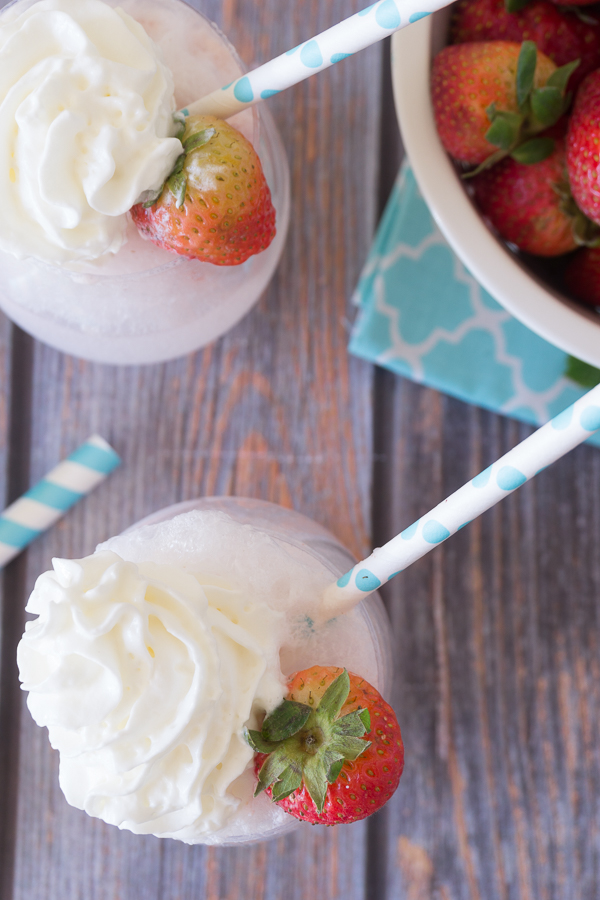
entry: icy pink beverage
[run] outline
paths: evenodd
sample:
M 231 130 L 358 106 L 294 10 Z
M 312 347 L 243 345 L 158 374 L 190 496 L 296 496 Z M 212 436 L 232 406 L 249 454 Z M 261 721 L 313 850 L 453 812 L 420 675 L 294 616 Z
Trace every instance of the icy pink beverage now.
M 224 35 L 198 11 L 181 0 L 40 0 L 18 0 L 0 12 L 0 70 L 9 75 L 0 85 L 0 153 L 6 156 L 0 193 L 0 305 L 15 322 L 41 340 L 76 356 L 116 364 L 149 363 L 180 356 L 212 341 L 236 323 L 258 299 L 273 274 L 283 248 L 289 217 L 289 171 L 279 136 L 267 109 L 245 111 L 229 121 L 252 142 L 260 157 L 276 212 L 276 236 L 269 247 L 238 266 L 221 266 L 177 256 L 141 238 L 127 211 L 159 172 L 166 174 L 182 149 L 174 134 L 173 111 L 239 76 L 244 67 Z M 153 129 L 156 140 L 148 140 L 126 160 L 120 144 L 123 119 L 132 124 L 125 138 L 127 147 Z M 16 144 L 4 139 L 17 130 Z
M 19 648 L 20 675 L 35 722 L 48 726 L 51 744 L 60 751 L 60 784 L 69 803 L 122 829 L 195 843 L 220 844 L 256 841 L 284 833 L 298 823 L 264 794 L 254 797 L 253 753 L 243 735 L 283 700 L 288 675 L 314 665 L 339 666 L 360 674 L 384 695 L 390 690 L 391 658 L 388 623 L 382 603 L 375 594 L 346 615 L 318 624 L 322 590 L 353 563 L 350 554 L 327 530 L 301 515 L 262 501 L 231 498 L 210 498 L 166 508 L 99 546 L 94 554 L 82 560 L 54 560 L 54 571 L 40 576 L 26 608 L 39 617 L 28 626 Z

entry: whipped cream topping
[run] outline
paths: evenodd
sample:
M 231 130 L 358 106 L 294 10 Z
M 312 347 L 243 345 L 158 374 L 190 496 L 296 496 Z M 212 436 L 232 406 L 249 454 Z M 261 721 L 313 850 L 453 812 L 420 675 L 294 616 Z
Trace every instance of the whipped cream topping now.
M 68 802 L 94 816 L 137 833 L 149 833 L 193 843 L 218 830 L 249 799 L 243 773 L 251 766 L 253 753 L 243 739 L 242 726 L 257 727 L 259 715 L 274 708 L 285 694 L 279 659 L 284 614 L 245 596 L 240 589 L 219 579 L 192 575 L 182 568 L 148 562 L 128 563 L 111 550 L 100 550 L 90 557 L 73 561 L 54 559 L 54 570 L 39 577 L 26 609 L 39 617 L 28 624 L 18 649 L 19 671 L 31 713 L 37 724 L 48 727 L 51 745 L 60 751 L 60 784 Z
M 125 241 L 126 213 L 145 190 L 158 188 L 183 149 L 173 134 L 174 86 L 171 74 L 160 58 L 159 51 L 140 24 L 118 8 L 113 8 L 98 0 L 42 0 L 29 6 L 21 1 L 0 14 L 0 248 L 20 258 L 31 256 L 57 265 L 95 259 L 107 253 L 116 253 Z

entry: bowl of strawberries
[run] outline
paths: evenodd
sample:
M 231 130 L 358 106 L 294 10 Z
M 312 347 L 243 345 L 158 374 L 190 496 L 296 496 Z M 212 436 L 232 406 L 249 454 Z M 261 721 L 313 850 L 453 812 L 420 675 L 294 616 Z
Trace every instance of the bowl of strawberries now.
M 592 4 L 557 5 L 549 0 L 461 0 L 393 36 L 392 57 L 395 102 L 405 147 L 422 193 L 447 240 L 478 282 L 518 319 L 552 343 L 593 366 L 600 367 L 600 14 Z

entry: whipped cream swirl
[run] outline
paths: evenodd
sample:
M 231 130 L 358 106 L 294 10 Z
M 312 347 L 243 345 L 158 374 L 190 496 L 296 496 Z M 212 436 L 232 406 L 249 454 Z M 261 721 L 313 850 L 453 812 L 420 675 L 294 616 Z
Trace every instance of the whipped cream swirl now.
M 207 583 L 181 568 L 151 563 L 128 563 L 108 549 L 81 560 L 53 560 L 54 570 L 39 577 L 26 609 L 39 617 L 28 624 L 18 649 L 19 671 L 31 713 L 37 724 L 48 727 L 51 745 L 60 751 L 60 784 L 68 802 L 92 815 L 132 832 L 177 838 L 192 844 L 221 828 L 248 798 L 247 771 L 253 756 L 241 733 L 245 723 L 256 728 L 258 715 L 276 706 L 285 694 L 279 661 L 283 614 L 248 599 L 231 585 Z
M 159 187 L 183 148 L 173 135 L 174 87 L 171 73 L 161 61 L 158 49 L 140 25 L 123 11 L 96 0 L 42 0 L 29 6 L 21 1 L 0 14 L 0 248 L 20 258 L 31 256 L 60 266 L 117 252 L 125 241 L 126 213 L 143 191 Z

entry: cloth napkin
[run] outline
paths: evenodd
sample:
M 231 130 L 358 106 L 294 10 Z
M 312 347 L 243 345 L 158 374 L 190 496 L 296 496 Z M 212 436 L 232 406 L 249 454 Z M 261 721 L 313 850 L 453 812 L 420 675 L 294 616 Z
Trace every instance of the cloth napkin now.
M 582 395 L 586 390 L 564 376 L 568 355 L 537 335 L 513 317 L 482 288 L 455 255 L 440 232 L 419 190 L 408 162 L 403 163 L 353 298 L 360 310 L 349 342 L 350 353 L 465 401 L 534 424 L 543 424 Z M 600 446 L 600 435 L 593 435 L 588 441 Z

